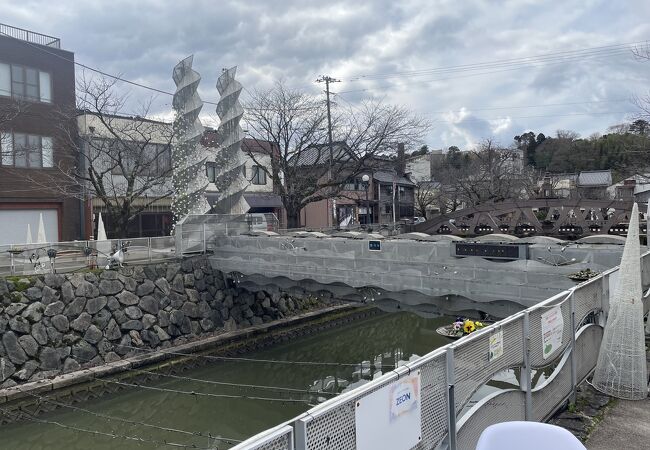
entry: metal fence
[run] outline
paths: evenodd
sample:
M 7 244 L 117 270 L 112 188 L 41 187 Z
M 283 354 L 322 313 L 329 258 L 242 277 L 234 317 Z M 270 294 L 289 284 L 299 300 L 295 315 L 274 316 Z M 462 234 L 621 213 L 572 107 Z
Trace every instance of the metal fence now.
M 33 43 L 60 49 L 60 39 L 54 37 L 24 29 L 0 23 L 0 35 L 6 36 L 26 41 Z
M 170 236 L 158 237 L 123 239 L 113 239 L 102 241 L 79 241 L 25 244 L 16 244 L 0 246 L 0 275 L 26 275 L 51 272 L 53 264 L 56 272 L 63 273 L 85 268 L 102 267 L 106 265 L 108 256 L 116 249 L 125 246 L 124 259 L 125 264 L 162 261 L 176 257 L 175 248 L 175 238 Z M 47 253 L 53 249 L 57 252 L 52 260 Z
M 283 424 L 259 434 L 236 446 L 236 450 L 318 450 L 323 449 L 356 450 L 355 406 L 361 399 L 407 375 L 419 371 L 421 382 L 421 440 L 413 449 L 474 449 L 481 433 L 487 426 L 504 421 L 519 420 L 543 421 L 548 419 L 568 400 L 575 396 L 576 387 L 594 370 L 603 333 L 602 325 L 609 300 L 609 294 L 616 282 L 618 267 L 613 269 L 531 307 L 396 369 L 358 388 L 342 394 L 319 405 Z M 558 306 L 564 323 L 561 346 L 548 356 L 544 354 L 541 322 L 542 314 Z M 479 389 L 502 371 L 516 369 L 520 375 L 518 389 L 505 389 L 491 394 L 471 405 L 470 400 Z M 489 352 L 490 335 L 502 332 L 503 356 L 490 359 Z M 650 251 L 641 257 L 643 287 L 650 285 Z M 536 386 L 531 382 L 533 371 L 544 370 L 552 373 Z M 650 301 L 645 297 L 645 312 L 650 306 Z

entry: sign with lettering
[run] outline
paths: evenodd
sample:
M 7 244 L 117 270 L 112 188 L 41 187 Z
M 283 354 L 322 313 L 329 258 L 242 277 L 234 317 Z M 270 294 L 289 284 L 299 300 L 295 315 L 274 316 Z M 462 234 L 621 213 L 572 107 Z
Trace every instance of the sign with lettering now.
M 504 351 L 503 346 L 503 332 L 501 328 L 499 328 L 498 331 L 492 332 L 489 338 L 489 361 L 495 360 L 502 356 Z
M 418 444 L 421 438 L 421 423 L 420 374 L 419 371 L 400 379 L 368 395 L 357 400 L 355 416 L 357 450 L 375 450 L 384 448 L 394 450 L 409 450 Z
M 561 308 L 562 307 L 558 305 L 541 315 L 542 350 L 544 359 L 546 359 L 562 346 L 563 326 L 563 318 Z
M 369 240 L 368 245 L 369 251 L 381 251 L 381 241 L 377 240 Z

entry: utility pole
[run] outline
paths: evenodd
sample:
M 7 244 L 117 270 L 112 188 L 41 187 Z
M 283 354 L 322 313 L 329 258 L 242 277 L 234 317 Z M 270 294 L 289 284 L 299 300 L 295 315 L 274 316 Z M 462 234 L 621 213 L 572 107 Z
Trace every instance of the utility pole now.
M 326 75 L 323 75 L 315 81 L 319 83 L 325 82 L 326 103 L 327 109 L 328 131 L 329 164 L 328 181 L 331 181 L 332 177 L 333 161 L 333 152 L 332 133 L 330 97 L 330 83 L 340 82 L 340 80 L 331 77 Z M 329 215 L 328 219 L 333 226 L 334 220 L 334 210 Z M 330 199 L 328 199 L 328 210 L 330 203 Z

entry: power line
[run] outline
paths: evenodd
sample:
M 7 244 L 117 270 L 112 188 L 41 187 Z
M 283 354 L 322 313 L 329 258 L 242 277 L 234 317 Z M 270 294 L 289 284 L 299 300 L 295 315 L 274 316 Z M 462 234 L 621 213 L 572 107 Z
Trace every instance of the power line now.
M 220 398 L 235 399 L 240 399 L 275 402 L 288 403 L 305 403 L 309 404 L 309 401 L 304 399 L 284 398 L 276 398 L 255 396 L 224 394 L 219 394 L 191 391 L 187 391 L 167 388 L 143 385 L 138 383 L 130 383 L 102 378 L 94 378 L 100 381 L 127 387 L 135 387 L 147 390 L 151 390 L 160 392 L 164 392 L 183 395 L 188 395 L 198 397 Z
M 60 422 L 42 419 L 36 417 L 23 411 L 22 410 L 18 413 L 0 408 L 0 411 L 7 417 L 13 415 L 14 420 L 19 419 L 22 417 L 30 421 L 42 424 L 47 424 L 57 426 L 57 427 L 73 431 L 116 439 L 120 439 L 144 443 L 150 443 L 158 445 L 168 446 L 178 448 L 208 450 L 214 450 L 214 448 L 200 447 L 194 444 L 185 444 L 162 440 L 162 441 L 127 435 L 123 435 L 112 432 L 105 432 L 97 430 L 89 429 L 71 425 L 67 425 Z
M 184 356 L 196 358 L 203 358 L 218 361 L 233 361 L 242 362 L 267 363 L 285 365 L 327 366 L 332 367 L 352 367 L 357 368 L 363 364 L 361 363 L 346 363 L 334 362 L 312 361 L 301 361 L 262 359 L 239 357 L 233 357 L 210 355 L 198 355 L 196 354 L 171 351 L 164 349 L 157 350 L 141 348 L 120 344 L 115 344 L 115 346 L 134 350 L 147 352 L 151 353 L 156 352 L 177 356 Z M 375 365 L 374 368 L 394 368 L 394 365 L 381 366 L 383 365 Z
M 524 69 L 530 67 L 531 65 L 525 65 L 518 67 L 512 67 L 499 70 L 488 71 L 463 75 L 459 75 L 451 77 L 434 78 L 426 80 L 414 81 L 410 81 L 402 85 L 407 86 L 426 84 L 436 81 L 454 80 L 462 78 L 467 78 L 511 71 Z M 363 92 L 377 89 L 394 87 L 394 84 L 386 84 L 382 85 L 378 85 L 371 88 L 357 89 L 348 90 L 338 92 L 342 94 L 346 93 Z M 565 64 L 569 61 L 561 61 L 559 62 L 553 62 L 541 65 L 532 65 L 534 67 L 544 67 L 561 64 Z M 377 81 L 375 80 L 363 80 L 366 81 Z M 600 58 L 594 58 L 591 60 L 596 60 Z M 619 57 L 620 55 L 614 55 Z
M 215 436 L 210 433 L 195 432 L 160 426 L 113 416 L 103 414 L 69 404 L 60 402 L 26 391 L 27 394 L 37 399 L 41 402 L 45 402 L 60 407 L 65 408 L 110 421 L 115 421 L 132 425 L 155 429 L 161 431 L 176 433 L 197 437 L 208 438 L 225 442 L 229 444 L 234 444 L 242 441 L 239 440 Z
M 363 74 L 352 78 L 348 81 L 354 81 L 366 79 L 376 79 L 380 78 L 412 76 L 449 71 L 469 70 L 485 68 L 490 68 L 498 66 L 527 63 L 557 59 L 558 58 L 570 58 L 583 57 L 587 55 L 593 55 L 614 53 L 623 51 L 628 52 L 631 46 L 637 45 L 646 44 L 646 40 L 595 47 L 588 47 L 579 49 L 548 53 L 524 57 L 494 60 L 477 63 L 449 66 L 442 66 L 434 68 L 395 72 L 389 72 L 370 74 Z

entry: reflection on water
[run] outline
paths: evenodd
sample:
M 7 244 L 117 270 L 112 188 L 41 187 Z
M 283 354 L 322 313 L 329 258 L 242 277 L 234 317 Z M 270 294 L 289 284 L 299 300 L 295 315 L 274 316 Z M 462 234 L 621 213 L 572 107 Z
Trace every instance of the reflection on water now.
M 247 387 L 218 386 L 194 381 L 167 378 L 149 384 L 167 389 L 242 396 L 234 399 L 153 391 L 135 388 L 79 405 L 91 411 L 132 421 L 240 440 L 291 418 L 340 392 L 354 388 L 379 376 L 386 371 L 451 342 L 435 333 L 436 328 L 450 322 L 450 318 L 424 318 L 408 313 L 394 313 L 358 321 L 345 326 L 246 355 L 251 358 L 290 361 L 313 361 L 345 363 L 350 365 L 324 366 L 231 361 L 212 364 L 181 374 L 191 378 L 251 385 L 278 386 L 299 389 L 306 392 L 289 392 Z M 0 428 L 0 448 L 32 450 L 140 449 L 171 448 L 163 445 L 88 434 L 48 424 L 26 422 Z M 161 442 L 168 441 L 206 448 L 227 448 L 231 446 L 207 437 L 187 435 L 102 419 L 87 413 L 62 409 L 38 417 L 52 422 L 119 435 L 125 435 Z M 256 400 L 244 397 L 274 397 L 275 401 Z M 298 403 L 287 400 L 303 400 Z

